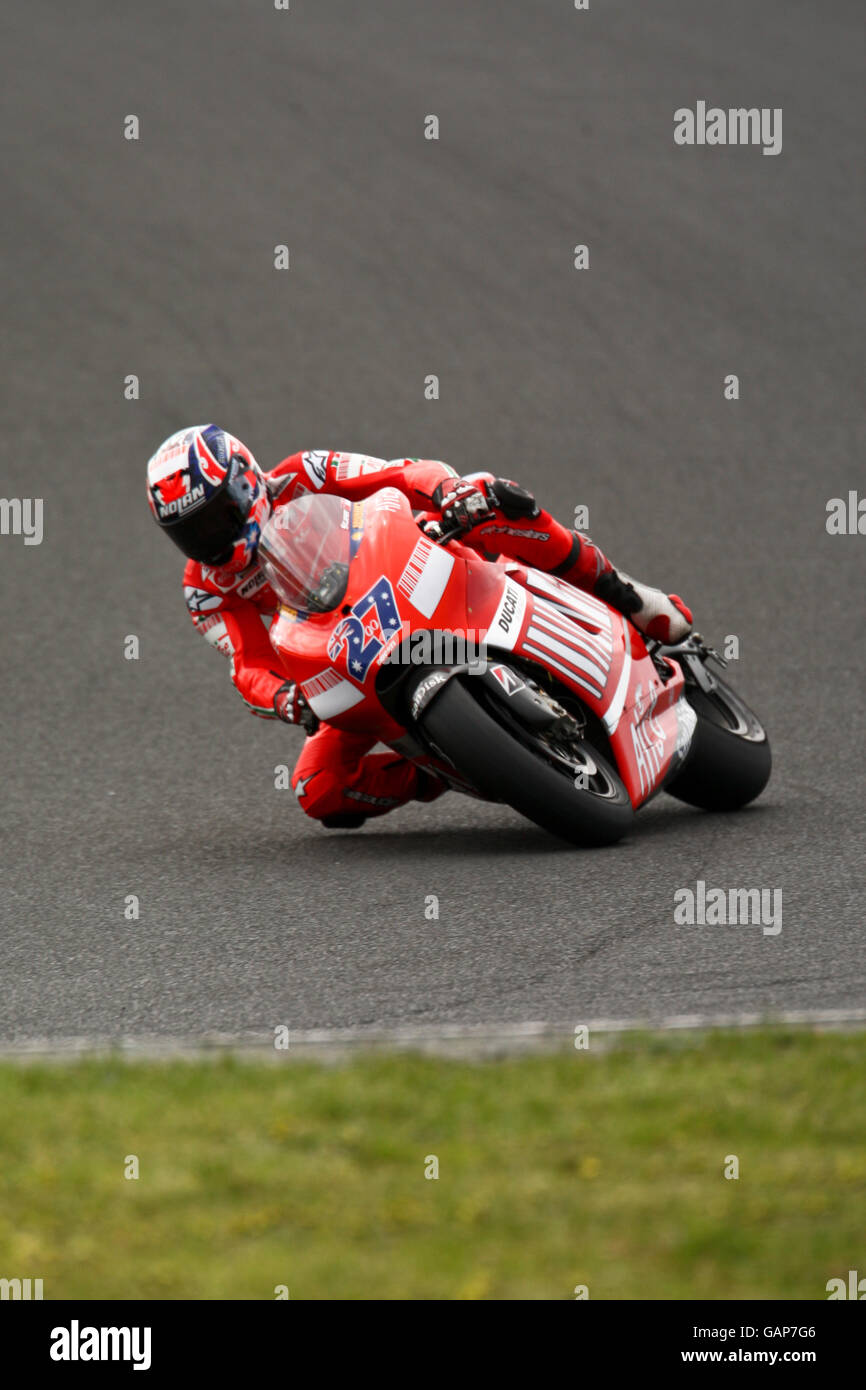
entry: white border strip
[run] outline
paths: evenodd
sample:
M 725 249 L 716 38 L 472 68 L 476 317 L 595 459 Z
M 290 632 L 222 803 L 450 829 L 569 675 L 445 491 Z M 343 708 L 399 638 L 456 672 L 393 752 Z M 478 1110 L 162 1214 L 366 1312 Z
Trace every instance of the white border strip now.
M 551 1051 L 573 1042 L 575 1027 L 587 1026 L 591 1040 L 593 1033 L 611 1036 L 636 1031 L 696 1031 L 766 1027 L 803 1026 L 816 1030 L 861 1029 L 866 1023 L 866 1009 L 823 1009 L 773 1013 L 691 1014 L 657 1018 L 578 1020 L 572 1023 L 525 1022 L 521 1023 L 419 1025 L 378 1029 L 369 1027 L 289 1031 L 289 1049 L 275 1049 L 273 1036 L 259 1033 L 191 1035 L 187 1037 L 150 1035 L 37 1038 L 0 1042 L 0 1060 L 35 1060 L 56 1061 L 113 1054 L 130 1060 L 181 1057 L 214 1057 L 230 1053 L 260 1061 L 328 1057 L 373 1050 L 415 1051 L 465 1057 L 536 1051 Z

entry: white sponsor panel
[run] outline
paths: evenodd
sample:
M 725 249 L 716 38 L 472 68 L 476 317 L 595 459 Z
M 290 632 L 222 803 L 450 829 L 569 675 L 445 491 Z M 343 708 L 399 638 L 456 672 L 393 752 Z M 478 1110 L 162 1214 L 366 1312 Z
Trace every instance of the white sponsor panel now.
M 601 698 L 605 682 L 605 675 L 598 666 L 583 655 L 571 644 L 562 640 L 530 621 L 525 643 L 533 642 L 535 651 L 539 649 L 552 653 L 572 671 L 586 678 L 596 698 Z
M 601 669 L 606 680 L 610 668 L 612 657 L 612 642 L 606 634 L 591 631 L 580 622 L 575 615 L 571 615 L 542 599 L 536 598 L 533 611 L 533 620 L 593 659 Z
M 583 677 L 578 674 L 571 666 L 566 665 L 555 657 L 548 649 L 539 647 L 527 640 L 521 644 L 521 653 L 537 658 L 544 666 L 557 670 L 571 682 L 580 685 L 595 698 L 598 698 L 596 687 Z
M 606 605 L 585 591 L 577 588 L 541 571 L 530 569 L 528 573 L 528 586 L 532 591 L 549 596 L 559 604 L 583 618 L 610 636 L 611 630 L 610 612 Z
M 607 608 L 593 597 L 563 584 L 569 599 L 568 604 L 553 603 L 539 597 L 535 602 L 533 620 L 545 633 L 594 661 L 597 671 L 593 679 L 598 680 L 598 672 L 602 674 L 601 688 L 592 691 L 600 699 L 610 677 L 613 649 L 611 616 Z M 623 623 L 625 638 L 624 660 L 617 686 L 602 718 L 608 733 L 614 733 L 622 716 L 631 674 L 632 662 L 627 624 Z M 552 592 L 559 581 L 550 582 L 549 577 L 539 572 L 532 572 L 532 588 L 545 586 Z M 590 631 L 581 624 L 581 620 L 590 623 L 601 631 Z M 548 649 L 558 656 L 555 645 L 547 643 Z
M 498 606 L 489 626 L 486 637 L 487 643 L 506 650 L 513 650 L 518 639 L 523 623 L 526 610 L 527 598 L 525 590 L 511 579 L 506 579 Z
M 320 719 L 326 721 L 346 711 L 364 699 L 364 693 L 349 681 L 344 679 L 332 668 L 327 668 L 302 684 L 301 689 L 306 701 Z
M 585 630 L 574 623 L 570 623 L 566 620 L 557 622 L 551 620 L 544 611 L 536 604 L 533 611 L 533 623 L 554 637 L 580 652 L 598 668 L 601 678 L 601 685 L 605 683 L 610 668 L 611 658 L 610 648 L 587 640 Z
M 349 453 L 342 453 L 336 456 L 337 461 L 336 474 L 338 481 L 346 481 L 363 475 L 382 471 L 390 466 L 388 461 L 371 456 Z
M 547 622 L 553 627 L 566 631 L 572 639 L 597 658 L 599 662 L 605 669 L 609 668 L 612 652 L 612 637 L 610 631 L 599 631 L 594 621 L 572 609 L 567 609 L 536 595 L 534 606 L 534 612 L 537 620 Z
M 609 677 L 612 658 L 611 643 L 606 633 L 589 632 L 581 624 L 576 611 L 562 609 L 540 597 L 536 597 L 528 631 L 522 649 L 529 655 L 539 658 L 576 682 L 596 698 L 601 700 Z
M 426 618 L 431 618 L 443 596 L 454 566 L 454 557 L 425 538 L 421 538 L 416 545 L 397 583 L 398 589 L 407 597 L 414 608 Z

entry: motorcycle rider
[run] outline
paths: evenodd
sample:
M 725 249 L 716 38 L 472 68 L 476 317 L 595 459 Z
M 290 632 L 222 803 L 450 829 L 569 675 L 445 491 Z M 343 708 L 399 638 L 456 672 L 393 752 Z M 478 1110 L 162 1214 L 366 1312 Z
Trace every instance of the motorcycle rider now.
M 517 484 L 489 473 L 460 477 L 442 461 L 400 458 L 388 461 L 361 454 L 321 450 L 292 453 L 268 473 L 262 471 L 248 448 L 236 437 L 211 424 L 185 428 L 166 438 L 147 463 L 148 502 L 158 524 L 187 557 L 182 582 L 191 619 L 203 638 L 229 658 L 233 684 L 254 715 L 301 725 L 309 735 L 291 779 L 303 811 L 329 828 L 349 828 L 413 800 L 432 801 L 447 788 L 440 781 L 393 752 L 370 754 L 375 739 L 320 724 L 295 683 L 280 670 L 266 631 L 278 601 L 256 557 L 261 530 L 271 513 L 307 493 L 331 493 L 357 501 L 389 485 L 403 491 L 413 509 L 426 514 L 428 529 L 459 527 L 461 543 L 492 559 L 498 554 L 551 573 L 597 596 L 624 614 L 644 633 L 667 642 L 679 641 L 690 631 L 692 615 L 681 599 L 619 574 L 591 539 L 560 524 Z

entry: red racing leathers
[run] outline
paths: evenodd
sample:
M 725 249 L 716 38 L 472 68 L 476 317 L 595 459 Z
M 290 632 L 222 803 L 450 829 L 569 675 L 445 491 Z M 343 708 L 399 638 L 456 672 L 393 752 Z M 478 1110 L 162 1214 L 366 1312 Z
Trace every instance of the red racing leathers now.
M 232 680 L 251 712 L 261 717 L 292 721 L 293 683 L 279 667 L 267 633 L 278 600 L 257 562 L 238 574 L 189 560 L 184 571 L 184 592 L 189 612 L 198 631 L 230 660 Z M 369 754 L 375 740 L 323 725 L 307 741 L 291 780 L 303 810 L 318 820 L 356 815 L 376 816 L 412 800 L 432 800 L 445 788 L 395 753 Z M 453 469 L 438 461 L 401 459 L 386 461 L 359 454 L 315 451 L 290 455 L 265 476 L 274 510 L 305 493 L 322 492 L 359 500 L 388 485 L 402 490 L 415 510 L 435 513 L 433 494 L 439 484 L 456 476 Z M 589 539 L 565 528 L 543 509 L 530 517 L 508 515 L 496 508 L 492 516 L 465 534 L 461 542 L 483 553 L 504 555 L 536 568 L 552 572 L 590 591 L 602 575 L 616 575 L 609 562 Z

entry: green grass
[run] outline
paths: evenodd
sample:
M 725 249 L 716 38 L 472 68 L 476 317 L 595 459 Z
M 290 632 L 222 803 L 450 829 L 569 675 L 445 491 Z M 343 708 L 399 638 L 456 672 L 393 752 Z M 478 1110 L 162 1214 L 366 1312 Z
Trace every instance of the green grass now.
M 288 1285 L 291 1298 L 572 1298 L 574 1285 L 587 1284 L 591 1298 L 826 1298 L 826 1280 L 866 1266 L 865 1036 L 767 1030 L 760 1033 L 628 1038 L 612 1049 L 474 1063 L 405 1056 L 367 1056 L 347 1065 L 94 1061 L 69 1065 L 0 1065 L 0 1277 L 43 1277 L 45 1298 L 273 1298 L 275 1285 Z M 726 1154 L 739 1157 L 739 1180 L 723 1177 Z M 124 1179 L 125 1156 L 138 1156 L 140 1179 Z M 425 1180 L 425 1156 L 438 1156 L 439 1180 Z

